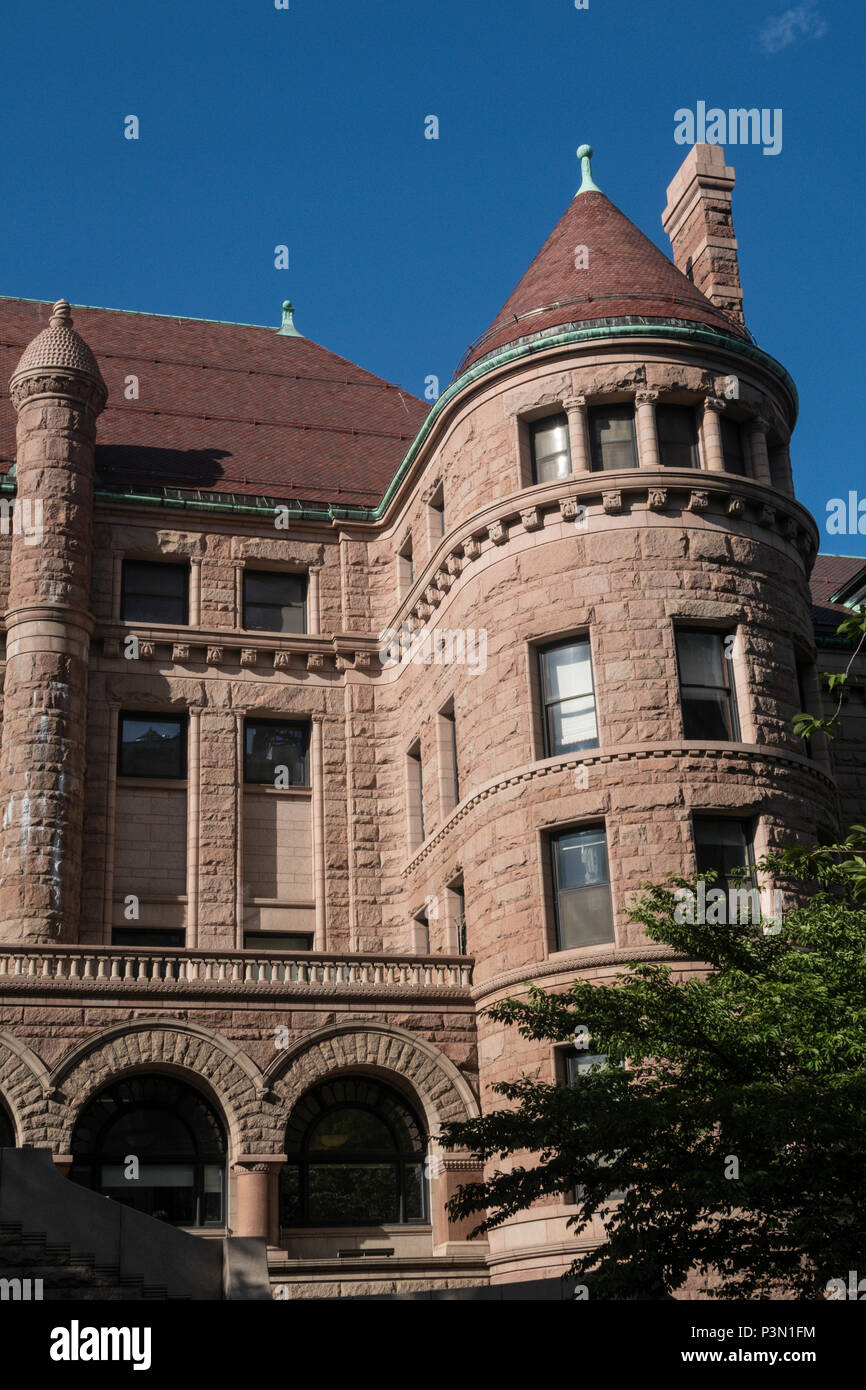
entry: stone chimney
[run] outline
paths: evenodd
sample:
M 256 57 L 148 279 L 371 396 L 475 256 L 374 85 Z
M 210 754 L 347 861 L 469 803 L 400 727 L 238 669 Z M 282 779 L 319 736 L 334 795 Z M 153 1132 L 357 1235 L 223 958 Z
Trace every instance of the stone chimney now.
M 731 194 L 735 179 L 735 169 L 726 165 L 724 149 L 718 145 L 696 144 L 691 149 L 667 190 L 667 205 L 662 215 L 663 226 L 671 241 L 674 263 L 708 298 L 734 322 L 744 325 L 740 279 L 731 208 Z
M 10 397 L 18 415 L 16 473 L 8 606 L 5 616 L 7 639 L 0 772 L 2 823 L 0 830 L 0 940 L 35 944 L 77 940 L 80 910 L 85 732 L 89 649 L 93 623 L 90 611 L 94 453 L 97 418 L 105 403 L 107 391 L 92 351 L 73 328 L 69 305 L 59 300 L 48 325 L 27 347 L 10 382 Z

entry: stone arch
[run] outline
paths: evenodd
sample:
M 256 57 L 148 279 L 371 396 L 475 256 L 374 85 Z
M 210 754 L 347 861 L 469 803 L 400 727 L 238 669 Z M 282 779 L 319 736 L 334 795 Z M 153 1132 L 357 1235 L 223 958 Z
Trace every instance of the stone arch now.
M 47 1100 L 51 1089 L 50 1075 L 45 1065 L 28 1046 L 3 1029 L 0 1033 L 0 1099 L 12 1123 L 18 1145 L 38 1143 L 42 1137 L 40 1119 L 44 1120 Z
M 272 1123 L 264 1099 L 266 1089 L 260 1069 L 241 1049 L 220 1034 L 198 1024 L 157 1018 L 139 1019 L 98 1032 L 71 1050 L 57 1065 L 51 1077 L 57 1095 L 55 1148 L 68 1153 L 75 1124 L 82 1107 L 105 1085 L 123 1076 L 146 1071 L 166 1071 L 202 1091 L 217 1107 L 225 1120 L 231 1155 L 279 1149 L 279 1123 Z M 272 1127 L 274 1144 L 269 1142 Z
M 278 1056 L 265 1074 L 280 1102 L 279 1108 L 284 1126 L 297 1099 L 319 1082 L 345 1072 L 374 1074 L 404 1094 L 422 1113 L 429 1135 L 435 1135 L 443 1122 L 468 1120 L 480 1114 L 479 1107 L 471 1088 L 454 1063 L 432 1044 L 405 1029 L 380 1022 L 365 1022 L 356 1019 L 315 1030 Z

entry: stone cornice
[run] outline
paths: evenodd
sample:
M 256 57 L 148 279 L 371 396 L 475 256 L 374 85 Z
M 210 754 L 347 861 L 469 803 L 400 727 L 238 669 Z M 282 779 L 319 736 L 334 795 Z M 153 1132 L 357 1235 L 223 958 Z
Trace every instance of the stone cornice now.
M 436 589 L 436 574 L 459 569 L 461 576 L 487 545 L 507 551 L 508 541 L 522 530 L 542 530 L 546 520 L 562 521 L 564 505 L 600 506 L 605 513 L 627 513 L 636 507 L 663 513 L 689 514 L 699 511 L 710 516 L 744 521 L 797 548 L 809 573 L 821 539 L 814 519 L 802 505 L 751 479 L 700 470 L 640 469 L 582 474 L 529 488 L 488 505 L 451 532 L 429 558 L 391 620 L 391 631 L 405 621 L 427 627 L 448 592 Z M 592 529 L 591 516 L 585 526 Z
M 673 757 L 727 762 L 745 758 L 752 764 L 760 762 L 772 767 L 785 763 L 816 780 L 830 795 L 835 795 L 835 783 L 806 756 L 785 749 L 737 742 L 710 745 L 696 741 L 679 740 L 650 744 L 636 744 L 586 750 L 566 758 L 553 758 L 522 765 L 485 783 L 459 803 L 437 830 L 428 837 L 403 868 L 402 875 L 408 878 L 450 833 L 454 827 L 482 802 L 510 787 L 574 769 L 582 765 L 621 763 Z M 672 782 L 677 782 L 678 774 L 672 774 Z
M 570 980 L 584 971 L 608 967 L 624 968 L 631 963 L 665 962 L 674 961 L 704 969 L 708 968 L 705 964 L 682 955 L 666 945 L 649 944 L 644 946 L 620 947 L 611 944 L 598 947 L 586 947 L 579 950 L 560 953 L 539 962 L 497 973 L 472 988 L 471 995 L 476 1003 L 514 985 L 529 984 L 558 977 Z

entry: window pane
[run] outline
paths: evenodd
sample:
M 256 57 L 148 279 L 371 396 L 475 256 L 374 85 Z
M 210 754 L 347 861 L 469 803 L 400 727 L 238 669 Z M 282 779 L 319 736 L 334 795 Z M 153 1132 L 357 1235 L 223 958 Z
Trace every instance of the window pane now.
M 124 561 L 122 573 L 122 594 L 121 613 L 123 621 L 148 622 L 161 622 L 185 625 L 188 620 L 187 608 L 189 571 L 187 565 L 173 565 L 154 562 Z
M 727 694 L 685 687 L 682 694 L 682 705 L 684 738 L 708 741 L 731 741 L 734 737 L 730 716 L 730 703 Z
M 273 951 L 302 951 L 313 950 L 313 939 L 310 934 L 302 933 L 264 933 L 246 932 L 244 936 L 244 949 L 250 949 L 264 952 Z
M 120 748 L 119 775 L 158 778 L 182 778 L 186 776 L 185 720 L 145 715 L 122 715 L 120 722 Z
M 419 1221 L 423 1219 L 424 1213 L 424 1173 L 423 1166 L 419 1164 L 413 1165 L 403 1165 L 404 1199 L 405 1204 L 402 1218 L 406 1221 Z
M 721 431 L 724 465 L 726 471 L 740 475 L 745 475 L 746 471 L 741 424 L 721 416 Z
M 724 883 L 734 868 L 751 868 L 750 838 L 743 822 L 725 818 L 716 819 L 700 817 L 695 819 L 694 828 L 696 858 L 699 875 L 713 870 L 719 874 L 720 883 Z
M 559 949 L 567 949 L 613 941 L 613 921 L 609 884 L 560 892 L 560 932 Z
M 589 413 L 592 460 L 594 470 L 607 470 L 637 467 L 633 408 L 629 406 L 613 406 L 604 408 L 594 408 Z
M 375 1165 L 325 1164 L 311 1164 L 308 1171 L 309 1191 L 308 1199 L 310 1224 L 376 1224 L 396 1222 L 399 1218 L 397 1191 L 398 1165 L 384 1163 Z
M 571 473 L 567 419 L 565 415 L 556 415 L 535 423 L 531 427 L 531 439 L 534 475 L 537 482 L 544 482 L 567 476 Z
M 281 785 L 300 786 L 309 785 L 308 759 L 310 728 L 307 723 L 263 720 L 247 720 L 245 727 L 245 782 L 276 785 L 279 776 Z
M 112 945 L 160 949 L 171 948 L 182 948 L 185 944 L 185 935 L 184 930 L 133 928 L 112 928 Z
M 306 608 L 307 576 L 265 571 L 244 571 L 244 625 L 246 629 L 298 633 L 306 631 Z
M 570 700 L 551 706 L 548 712 L 549 716 L 550 755 L 598 745 L 598 737 L 594 697 L 591 695 L 580 699 Z
M 584 695 L 592 692 L 592 672 L 589 642 L 585 640 L 548 649 L 543 654 L 546 699 L 558 700 L 573 696 Z
M 684 685 L 696 685 L 718 688 L 727 686 L 725 661 L 722 636 L 717 633 L 689 631 L 680 630 L 677 635 L 677 641 L 681 680 Z
M 604 1067 L 607 1062 L 607 1054 L 591 1054 L 573 1049 L 566 1052 L 566 1078 L 567 1084 L 573 1084 L 580 1079 L 581 1075 L 592 1070 L 597 1067 Z
M 378 1155 L 397 1151 L 394 1139 L 387 1125 L 372 1112 L 360 1109 L 341 1108 L 327 1113 L 311 1130 L 308 1137 L 308 1145 L 311 1152 L 344 1150 L 357 1154 L 369 1151 Z
M 696 422 L 695 413 L 691 408 L 678 406 L 658 406 L 656 412 L 656 419 L 661 465 L 673 467 L 692 468 L 699 465 Z
M 589 885 L 609 882 L 608 860 L 605 833 L 603 829 L 590 829 L 560 836 L 556 842 L 559 864 L 559 882 L 562 889 L 575 889 Z

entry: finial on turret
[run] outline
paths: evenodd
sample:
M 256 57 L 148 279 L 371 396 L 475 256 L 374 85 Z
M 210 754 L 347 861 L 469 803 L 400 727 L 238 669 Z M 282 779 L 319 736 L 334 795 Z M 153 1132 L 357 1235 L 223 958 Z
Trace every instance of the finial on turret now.
M 582 182 L 578 190 L 578 194 L 590 191 L 601 191 L 593 180 L 591 162 L 593 151 L 592 147 L 587 144 L 582 144 L 577 150 L 577 156 L 581 162 Z
M 70 304 L 64 298 L 54 303 L 51 317 L 48 324 L 52 327 L 56 327 L 73 328 L 73 323 Z
M 293 321 L 294 309 L 291 301 L 287 300 L 282 303 L 282 321 L 278 333 L 287 336 L 302 336 L 295 326 Z

